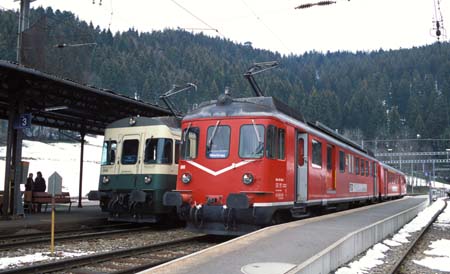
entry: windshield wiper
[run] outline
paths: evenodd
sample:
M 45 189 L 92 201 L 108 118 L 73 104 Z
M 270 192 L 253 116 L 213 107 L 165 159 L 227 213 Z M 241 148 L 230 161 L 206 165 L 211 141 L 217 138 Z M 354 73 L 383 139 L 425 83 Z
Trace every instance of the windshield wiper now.
M 188 126 L 185 131 L 183 137 L 183 142 L 187 141 L 186 140 L 186 137 L 188 134 L 192 123 L 189 123 Z
M 255 154 L 258 154 L 262 151 L 263 147 L 264 147 L 263 142 L 261 139 L 255 123 L 253 119 L 252 120 L 253 127 L 257 138 L 258 143 L 258 147 L 256 149 Z
M 207 150 L 209 151 L 211 148 L 212 142 L 217 130 L 218 126 L 220 122 L 220 120 L 217 121 L 212 133 L 210 138 L 207 143 Z

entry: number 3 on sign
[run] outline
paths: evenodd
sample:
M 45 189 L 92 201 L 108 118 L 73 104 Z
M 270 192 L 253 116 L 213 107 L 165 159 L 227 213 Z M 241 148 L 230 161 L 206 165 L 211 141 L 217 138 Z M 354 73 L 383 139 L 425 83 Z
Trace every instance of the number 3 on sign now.
M 25 117 L 21 117 L 21 125 L 22 127 L 26 127 L 28 124 L 28 120 L 26 116 Z

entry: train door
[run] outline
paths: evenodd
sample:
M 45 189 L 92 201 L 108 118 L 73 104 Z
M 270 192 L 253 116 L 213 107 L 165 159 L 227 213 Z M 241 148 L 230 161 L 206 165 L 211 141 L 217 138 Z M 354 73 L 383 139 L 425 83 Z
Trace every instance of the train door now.
M 387 197 L 388 191 L 388 182 L 389 178 L 387 169 L 384 169 L 384 176 L 383 189 L 383 193 L 384 197 Z
M 335 164 L 336 160 L 335 159 L 335 146 L 328 144 L 326 154 L 327 154 L 326 165 L 326 187 L 327 193 L 335 193 L 336 189 L 335 176 L 336 165 Z
M 308 134 L 298 132 L 296 140 L 297 140 L 296 147 L 296 167 L 297 171 L 296 182 L 296 202 L 307 202 L 308 184 Z
M 373 194 L 376 198 L 378 195 L 378 185 L 377 181 L 378 182 L 377 178 L 378 174 L 377 169 L 377 163 L 375 162 L 371 163 L 373 164 L 372 173 L 373 171 Z
M 119 174 L 131 174 L 135 176 L 139 173 L 141 159 L 139 151 L 140 141 L 140 135 L 136 134 L 131 135 L 124 135 L 122 139 L 121 146 L 121 154 L 119 160 L 120 165 L 119 168 Z

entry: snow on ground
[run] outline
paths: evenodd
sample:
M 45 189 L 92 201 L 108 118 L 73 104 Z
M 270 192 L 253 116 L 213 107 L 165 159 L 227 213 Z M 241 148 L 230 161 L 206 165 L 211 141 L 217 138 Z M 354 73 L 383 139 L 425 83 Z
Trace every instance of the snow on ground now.
M 35 177 L 38 170 L 41 171 L 48 184 L 48 179 L 54 172 L 58 172 L 63 177 L 63 191 L 69 191 L 71 196 L 78 196 L 79 190 L 80 143 L 45 143 L 34 141 L 30 141 L 24 140 L 22 154 L 24 161 L 29 161 L 29 173 L 33 173 Z M 100 170 L 101 148 L 103 140 L 103 136 L 94 137 L 86 136 L 86 141 L 84 149 L 84 161 L 83 176 L 82 195 L 85 196 L 89 191 L 98 189 L 98 181 Z M 0 190 L 4 189 L 5 164 L 6 146 L 0 147 L 0 156 L 4 159 L 0 161 Z M 22 185 L 22 190 L 24 190 L 24 185 Z
M 372 268 L 383 263 L 384 253 L 394 246 L 409 242 L 410 233 L 419 231 L 426 226 L 440 209 L 444 207 L 445 203 L 442 199 L 438 199 L 438 200 L 422 211 L 411 221 L 407 224 L 396 234 L 390 239 L 385 240 L 383 244 L 378 243 L 368 250 L 364 256 L 358 260 L 350 263 L 349 265 L 338 269 L 334 274 L 356 274 L 369 273 L 371 268 Z M 446 264 L 450 267 L 450 261 Z M 450 246 L 447 250 L 450 250 Z
M 72 257 L 77 257 L 94 253 L 92 252 L 86 252 L 76 251 L 72 252 L 56 251 L 53 257 L 49 252 L 41 252 L 15 257 L 8 257 L 0 258 L 0 269 L 3 269 L 20 266 L 23 266 L 27 264 L 43 261 L 54 260 L 64 259 Z
M 420 260 L 414 260 L 414 263 L 436 270 L 450 272 L 450 239 L 441 239 L 436 241 L 432 241 L 429 246 L 430 250 L 427 250 L 423 253 L 428 256 Z M 438 217 L 437 222 L 433 225 L 439 227 L 447 231 L 450 227 L 450 206 L 447 206 L 444 212 Z

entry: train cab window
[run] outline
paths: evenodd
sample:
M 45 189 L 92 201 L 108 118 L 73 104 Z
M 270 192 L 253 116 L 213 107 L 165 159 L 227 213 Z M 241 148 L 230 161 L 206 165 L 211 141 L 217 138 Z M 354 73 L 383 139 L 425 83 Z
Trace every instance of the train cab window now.
M 322 166 L 322 143 L 316 140 L 312 140 L 312 167 L 319 168 L 323 167 Z
M 173 146 L 172 139 L 160 138 L 151 138 L 146 140 L 144 159 L 144 164 L 172 164 Z
M 267 128 L 266 139 L 266 157 L 270 159 L 276 159 L 278 155 L 277 154 L 277 129 L 275 126 L 271 125 L 270 124 Z
M 123 143 L 122 150 L 121 163 L 125 165 L 130 165 L 135 164 L 137 163 L 137 159 L 139 147 L 139 141 L 135 139 L 128 139 L 130 140 L 125 140 Z
M 279 150 L 278 151 L 278 159 L 279 159 L 283 160 L 285 157 L 285 130 L 280 128 L 279 130 L 278 128 L 278 146 Z
M 175 140 L 175 164 L 178 164 L 179 160 L 180 152 L 180 146 L 181 142 L 179 140 Z
M 101 165 L 113 165 L 115 162 L 116 156 L 115 158 L 117 147 L 117 142 L 115 141 L 105 141 L 103 144 L 102 152 Z
M 332 154 L 333 150 L 333 146 L 329 145 L 327 145 L 327 170 L 332 170 L 332 160 L 333 156 Z
M 345 171 L 345 153 L 343 151 L 339 151 L 339 168 L 341 173 L 344 173 Z
M 369 176 L 369 163 L 370 162 L 366 161 L 365 166 L 365 172 L 366 176 Z
M 359 158 L 355 158 L 355 174 L 358 175 L 359 175 L 359 169 L 360 167 L 359 162 Z
M 181 145 L 181 159 L 186 160 L 194 159 L 197 158 L 198 149 L 199 137 L 200 130 L 196 127 L 190 127 L 190 123 L 187 128 L 183 130 Z
M 264 142 L 265 137 L 264 130 L 265 130 L 263 125 L 258 125 L 253 123 L 248 125 L 242 125 L 240 129 L 239 152 L 239 156 L 242 158 L 262 158 L 264 153 Z
M 229 157 L 230 141 L 230 132 L 231 130 L 229 126 L 220 126 L 218 123 L 214 126 L 209 127 L 207 133 L 206 154 L 207 158 L 216 159 L 221 159 Z

